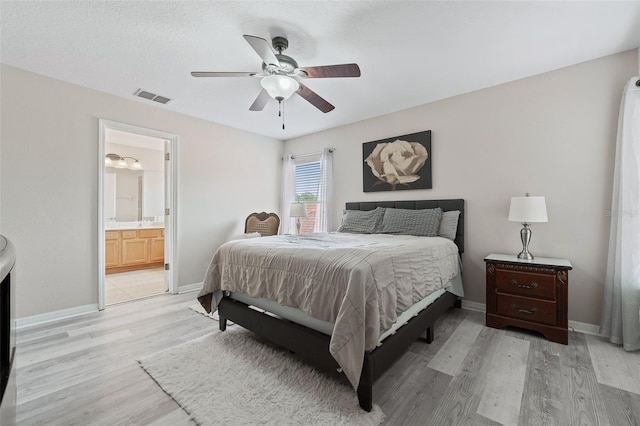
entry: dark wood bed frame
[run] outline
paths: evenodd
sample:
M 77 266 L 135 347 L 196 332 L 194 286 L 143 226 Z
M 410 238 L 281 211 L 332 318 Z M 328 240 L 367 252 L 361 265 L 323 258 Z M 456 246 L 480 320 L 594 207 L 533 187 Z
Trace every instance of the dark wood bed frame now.
M 295 353 L 302 358 L 329 372 L 341 371 L 339 366 L 329 352 L 329 344 L 331 337 L 288 320 L 274 317 L 251 308 L 246 304 L 232 299 L 227 291 L 218 306 L 220 330 L 224 331 L 229 320 Z M 364 361 L 357 393 L 360 406 L 367 411 L 372 410 L 373 384 L 391 365 L 405 353 L 411 344 L 426 333 L 426 343 L 432 343 L 434 336 L 434 322 L 452 306 L 460 307 L 459 297 L 447 292 L 384 340 L 382 344 L 373 350 L 364 352 Z M 423 209 L 441 207 L 443 211 L 460 210 L 460 214 L 455 242 L 462 254 L 464 250 L 464 199 L 443 200 L 364 202 L 346 202 L 346 210 L 371 210 L 379 207 L 413 209 Z

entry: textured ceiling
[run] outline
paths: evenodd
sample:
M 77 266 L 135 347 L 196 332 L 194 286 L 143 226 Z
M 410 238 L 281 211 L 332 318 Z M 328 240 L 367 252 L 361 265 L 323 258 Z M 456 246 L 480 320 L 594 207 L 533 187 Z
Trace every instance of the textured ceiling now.
M 291 1 L 74 1 L 1 1 L 0 6 L 1 40 L 0 58 L 2 63 L 181 113 L 284 140 L 495 85 L 638 47 L 640 36 L 640 9 L 638 1 L 548 1 L 532 2 L 438 1 Z M 268 39 L 278 35 L 288 37 L 290 44 L 286 54 L 295 58 L 301 67 L 356 62 L 361 67 L 361 78 L 327 79 L 306 79 L 304 83 L 337 107 L 325 115 L 297 95 L 285 102 L 286 130 L 282 130 L 276 102 L 271 100 L 261 113 L 247 110 L 261 89 L 259 78 L 192 78 L 189 71 L 260 71 L 261 60 L 242 37 L 244 33 Z M 174 99 L 165 106 L 132 95 L 140 88 Z

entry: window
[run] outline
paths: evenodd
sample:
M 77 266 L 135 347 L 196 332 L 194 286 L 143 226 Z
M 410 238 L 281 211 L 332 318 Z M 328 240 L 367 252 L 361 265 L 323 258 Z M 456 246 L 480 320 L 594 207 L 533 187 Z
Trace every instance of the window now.
M 281 213 L 281 232 L 285 234 L 291 234 L 296 232 L 295 221 L 289 215 L 291 204 L 296 201 L 306 203 L 308 218 L 301 218 L 301 233 L 327 232 L 331 229 L 330 225 L 332 174 L 332 155 L 333 149 L 325 148 L 321 152 L 297 156 L 285 155 L 283 166 L 283 187 Z
M 300 218 L 300 222 L 301 226 L 300 230 L 300 234 L 313 233 L 315 228 L 316 214 L 318 210 L 319 198 L 320 178 L 321 174 L 320 169 L 320 161 L 313 161 L 309 162 L 296 164 L 295 169 L 295 200 L 306 204 L 308 218 Z

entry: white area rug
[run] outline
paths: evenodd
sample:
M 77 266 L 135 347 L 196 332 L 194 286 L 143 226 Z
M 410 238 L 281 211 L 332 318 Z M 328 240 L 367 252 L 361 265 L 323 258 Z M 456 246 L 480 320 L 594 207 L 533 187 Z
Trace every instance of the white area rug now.
M 355 391 L 347 385 L 329 378 L 285 351 L 273 348 L 255 339 L 253 334 L 239 327 L 223 332 L 215 332 L 175 347 L 159 352 L 139 361 L 148 374 L 200 425 L 379 425 L 385 416 L 376 404 L 369 414 L 359 407 Z

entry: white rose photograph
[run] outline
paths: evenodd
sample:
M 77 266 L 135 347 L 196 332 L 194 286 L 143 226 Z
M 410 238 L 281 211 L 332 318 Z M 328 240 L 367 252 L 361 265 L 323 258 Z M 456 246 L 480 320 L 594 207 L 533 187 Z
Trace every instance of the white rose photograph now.
M 431 130 L 426 131 L 369 142 L 363 143 L 363 192 L 370 192 L 421 189 L 432 189 L 431 164 Z

